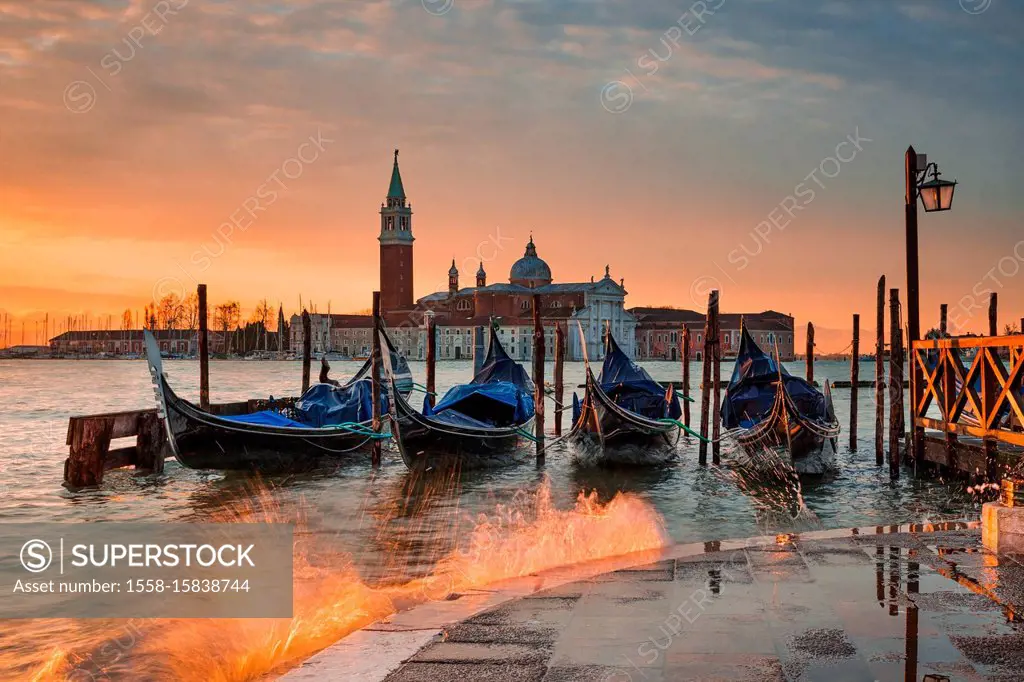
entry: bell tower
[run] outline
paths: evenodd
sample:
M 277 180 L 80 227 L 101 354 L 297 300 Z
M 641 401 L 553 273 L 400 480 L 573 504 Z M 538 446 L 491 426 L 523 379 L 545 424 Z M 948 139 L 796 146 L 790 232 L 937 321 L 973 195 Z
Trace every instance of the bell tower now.
M 413 245 L 414 239 L 411 229 L 411 205 L 408 205 L 400 173 L 398 161 L 399 150 L 395 149 L 392 173 L 386 200 L 381 206 L 380 213 L 381 219 L 380 234 L 378 238 L 380 245 L 380 278 L 381 308 L 382 312 L 397 310 L 410 310 L 414 307 L 413 292 Z

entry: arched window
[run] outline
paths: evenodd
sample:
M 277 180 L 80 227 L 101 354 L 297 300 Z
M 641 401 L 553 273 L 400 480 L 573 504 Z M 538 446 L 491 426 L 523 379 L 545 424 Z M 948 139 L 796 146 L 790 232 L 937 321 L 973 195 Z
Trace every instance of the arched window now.
M 461 299 L 457 304 L 457 309 L 461 311 L 470 310 L 472 306 L 471 300 L 465 299 Z
M 561 308 L 562 306 L 562 302 L 558 300 L 555 300 L 551 302 L 550 307 L 554 309 Z
M 530 301 L 528 300 L 525 300 L 521 301 L 521 309 L 523 310 L 527 310 L 530 306 Z

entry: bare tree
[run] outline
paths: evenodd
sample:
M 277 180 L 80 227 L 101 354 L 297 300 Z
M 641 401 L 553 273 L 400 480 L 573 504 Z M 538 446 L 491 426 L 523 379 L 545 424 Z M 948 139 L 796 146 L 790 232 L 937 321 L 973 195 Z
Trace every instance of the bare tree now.
M 214 325 L 222 331 L 225 342 L 225 352 L 230 354 L 233 344 L 233 337 L 228 337 L 229 329 L 233 332 L 236 330 L 240 320 L 240 304 L 236 301 L 230 301 L 215 307 L 214 316 Z
M 132 313 L 130 309 L 126 309 L 122 314 L 121 325 L 121 329 L 126 331 L 132 329 L 132 323 L 133 319 L 132 317 Z
M 156 306 L 156 311 L 158 322 L 162 328 L 170 330 L 178 328 L 185 312 L 182 300 L 173 292 L 160 299 Z
M 194 292 L 181 300 L 181 315 L 180 322 L 183 329 L 193 330 L 198 328 L 198 317 L 199 313 L 198 294 Z
M 257 333 L 262 333 L 263 337 L 263 350 L 267 350 L 266 333 L 267 327 L 273 313 L 269 307 L 266 298 L 258 303 L 253 313 L 252 321 L 260 325 L 257 330 Z M 259 347 L 258 338 L 255 347 Z

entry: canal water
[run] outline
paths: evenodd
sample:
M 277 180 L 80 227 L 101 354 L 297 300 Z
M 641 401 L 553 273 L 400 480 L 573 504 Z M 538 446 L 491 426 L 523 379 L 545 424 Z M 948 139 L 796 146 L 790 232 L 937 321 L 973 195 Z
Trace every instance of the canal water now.
M 887 468 L 874 464 L 874 390 L 860 388 L 858 450 L 849 449 L 849 389 L 834 389 L 836 413 L 843 426 L 835 475 L 792 488 L 752 480 L 730 467 L 698 466 L 696 440 L 680 440 L 677 461 L 654 469 L 604 470 L 575 465 L 570 448 L 554 446 L 541 467 L 525 452 L 522 465 L 423 478 L 409 474 L 395 451 L 386 449 L 382 468 L 374 473 L 366 456 L 358 455 L 326 470 L 299 475 L 259 478 L 233 473 L 191 471 L 170 460 L 161 476 L 140 476 L 129 470 L 109 471 L 99 489 L 71 493 L 61 486 L 68 416 L 151 407 L 156 405 L 145 363 L 141 361 L 0 361 L 0 522 L 208 521 L 222 519 L 240 506 L 290 522 L 301 516 L 302 530 L 332 546 L 326 570 L 349 573 L 368 585 L 389 584 L 431 574 L 439 561 L 471 540 L 482 524 L 529 525 L 540 512 L 572 525 L 568 510 L 579 509 L 579 493 L 591 494 L 588 505 L 609 505 L 618 492 L 629 493 L 657 516 L 665 541 L 687 542 L 816 529 L 931 521 L 977 515 L 978 506 L 962 488 L 905 476 L 891 484 Z M 6 666 L 25 675 L 46 665 L 66 676 L 68 655 L 77 660 L 112 635 L 99 627 L 66 622 L 55 630 L 68 640 L 58 656 L 38 641 L 54 625 L 29 621 L 0 628 L 0 678 Z M 298 361 L 216 361 L 211 363 L 211 399 L 215 402 L 297 394 L 301 373 Z M 198 401 L 198 362 L 174 360 L 163 363 L 173 387 L 184 397 Z M 470 363 L 442 362 L 437 365 L 438 392 L 470 377 Z M 849 363 L 819 361 L 814 369 L 817 381 L 849 379 Z M 681 369 L 677 362 L 642 362 L 656 380 L 679 380 Z M 566 403 L 583 379 L 583 364 L 570 363 L 565 366 Z M 341 380 L 355 371 L 360 363 L 337 362 L 331 375 Z M 874 363 L 864 362 L 859 370 L 862 380 L 874 377 Z M 416 381 L 424 381 L 423 362 L 411 364 Z M 723 462 L 730 462 L 734 447 L 723 442 Z M 692 404 L 691 424 L 699 424 L 699 403 Z M 549 401 L 546 420 L 550 431 L 555 410 Z M 790 363 L 790 372 L 803 375 L 802 363 Z M 691 377 L 700 378 L 700 363 L 691 364 Z M 220 679 L 246 679 L 247 674 L 224 674 Z M 137 663 L 118 662 L 125 675 Z M 732 370 L 728 361 L 722 368 L 724 383 Z

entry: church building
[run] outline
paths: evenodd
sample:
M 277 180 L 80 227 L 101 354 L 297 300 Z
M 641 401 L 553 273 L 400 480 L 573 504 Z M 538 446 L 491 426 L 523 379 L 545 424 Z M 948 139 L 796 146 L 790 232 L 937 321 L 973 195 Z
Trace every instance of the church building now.
M 473 356 L 473 328 L 496 323 L 501 341 L 513 358 L 523 361 L 532 357 L 533 296 L 540 294 L 542 322 L 546 333 L 546 348 L 553 349 L 555 324 L 562 324 L 567 336 L 567 359 L 582 360 L 578 326 L 582 324 L 591 358 L 603 358 L 602 334 L 607 324 L 624 350 L 632 355 L 635 349 L 635 317 L 625 309 L 624 281 L 614 282 L 606 265 L 603 279 L 577 283 L 556 283 L 549 265 L 540 257 L 532 235 L 525 246 L 524 255 L 511 266 L 507 282 L 488 284 L 485 266 L 481 261 L 471 286 L 462 286 L 454 258 L 448 271 L 448 289 L 421 297 L 412 304 L 413 237 L 411 215 L 400 172 L 396 150 L 387 198 L 381 209 L 380 256 L 380 283 L 382 312 L 390 328 L 401 330 L 410 322 L 425 329 L 424 316 L 433 313 L 438 333 L 437 346 L 439 359 L 459 359 Z M 418 350 L 410 347 L 411 357 L 420 357 Z
M 481 262 L 470 286 L 462 286 L 454 259 L 448 271 L 448 288 L 414 300 L 412 208 L 408 202 L 399 167 L 396 149 L 386 198 L 380 208 L 380 276 L 381 310 L 391 337 L 401 352 L 411 359 L 425 359 L 427 314 L 435 317 L 438 359 L 467 359 L 473 356 L 473 329 L 496 323 L 500 340 L 513 359 L 526 360 L 532 358 L 533 296 L 539 293 L 548 354 L 553 354 L 555 324 L 561 324 L 567 336 L 567 360 L 583 360 L 579 329 L 582 324 L 590 359 L 604 358 L 602 338 L 603 329 L 609 328 L 624 351 L 634 357 L 636 348 L 636 319 L 625 307 L 626 290 L 622 279 L 615 281 L 606 265 L 603 277 L 585 282 L 555 282 L 550 266 L 540 257 L 532 235 L 525 246 L 524 255 L 511 266 L 507 281 L 488 284 L 485 264 Z M 363 353 L 362 341 L 369 338 L 367 317 L 348 315 L 312 315 L 314 353 L 349 351 L 352 355 Z M 301 322 L 297 324 L 292 323 L 292 348 L 301 347 Z

